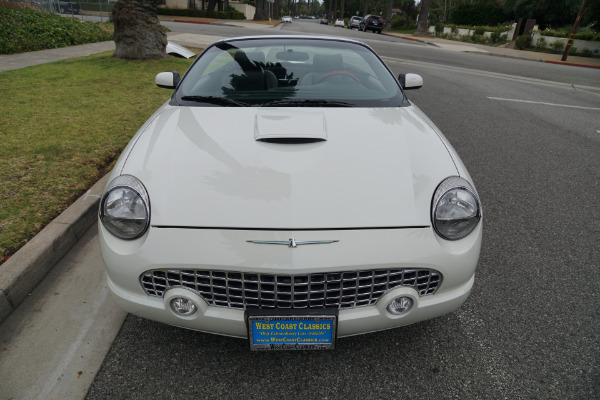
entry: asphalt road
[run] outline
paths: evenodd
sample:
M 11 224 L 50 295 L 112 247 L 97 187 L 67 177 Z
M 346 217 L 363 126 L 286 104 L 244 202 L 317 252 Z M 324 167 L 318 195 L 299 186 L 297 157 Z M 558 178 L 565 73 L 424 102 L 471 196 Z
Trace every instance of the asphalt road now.
M 206 25 L 202 24 L 184 24 L 163 21 L 163 24 L 174 32 L 184 32 L 211 35 L 223 37 L 246 36 L 270 34 L 287 34 L 291 35 L 308 34 L 335 36 L 342 36 L 363 41 L 372 47 L 378 54 L 403 60 L 418 61 L 448 67 L 459 67 L 544 80 L 596 87 L 600 87 L 600 75 L 597 69 L 577 68 L 559 65 L 553 65 L 523 60 L 444 50 L 422 43 L 411 41 L 395 36 L 358 31 L 354 29 L 336 28 L 330 25 L 320 25 L 317 20 L 296 20 L 291 24 L 282 24 L 278 28 L 266 30 L 262 26 L 257 27 L 253 24 L 245 24 L 243 28 L 226 23 Z
M 473 293 L 465 305 L 453 314 L 400 329 L 338 340 L 335 351 L 321 352 L 250 353 L 247 341 L 198 333 L 128 316 L 88 393 L 87 399 L 182 399 L 364 399 L 397 398 L 600 399 L 600 279 L 597 273 L 600 260 L 600 91 L 582 90 L 571 84 L 600 87 L 599 71 L 478 55 L 449 52 L 380 35 L 332 28 L 315 24 L 294 22 L 280 31 L 294 33 L 298 31 L 366 37 L 396 74 L 405 71 L 421 73 L 426 85 L 420 90 L 409 92 L 409 98 L 431 117 L 458 151 L 474 179 L 484 207 L 484 242 Z M 230 27 L 196 26 L 222 37 L 257 33 Z

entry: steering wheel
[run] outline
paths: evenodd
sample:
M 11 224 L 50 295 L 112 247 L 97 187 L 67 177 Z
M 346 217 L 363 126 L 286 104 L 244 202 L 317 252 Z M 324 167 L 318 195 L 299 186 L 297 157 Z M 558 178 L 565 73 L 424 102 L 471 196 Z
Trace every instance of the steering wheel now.
M 326 74 L 316 83 L 320 83 L 327 79 L 331 78 L 331 77 L 340 75 L 342 76 L 346 76 L 352 79 L 358 83 L 361 83 L 359 78 L 351 72 L 338 70 L 337 71 L 333 71 Z

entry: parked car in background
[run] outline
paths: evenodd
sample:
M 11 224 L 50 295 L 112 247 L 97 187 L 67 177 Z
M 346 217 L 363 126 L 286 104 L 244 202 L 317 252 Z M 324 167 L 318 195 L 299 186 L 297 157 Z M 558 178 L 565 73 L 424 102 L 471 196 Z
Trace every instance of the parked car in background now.
M 343 28 L 345 26 L 344 21 L 343 19 L 339 18 L 335 20 L 334 27 L 341 27 Z
M 359 29 L 365 32 L 369 30 L 376 32 L 380 35 L 384 26 L 384 21 L 382 17 L 377 15 L 366 15 L 363 19 L 359 24 Z
M 343 38 L 280 35 L 222 39 L 208 46 L 182 77 L 173 71 L 158 73 L 155 83 L 173 94 L 134 135 L 114 166 L 99 204 L 99 243 L 106 268 L 108 287 L 122 308 L 141 317 L 189 329 L 247 339 L 252 350 L 330 349 L 338 338 L 400 327 L 451 313 L 463 304 L 473 287 L 482 240 L 481 204 L 475 186 L 463 162 L 439 129 L 406 97 L 405 90 L 418 89 L 424 84 L 420 75 L 408 73 L 395 77 L 378 55 L 365 43 Z
M 292 23 L 292 17 L 290 16 L 283 16 L 281 20 L 282 23 Z
M 353 16 L 349 19 L 347 28 L 350 29 L 356 28 L 359 29 L 360 27 L 360 22 L 364 19 L 361 17 L 357 16 Z
M 60 1 L 54 6 L 58 8 L 58 10 L 56 10 L 62 14 L 80 14 L 81 10 L 81 7 L 79 3 L 68 1 Z
M 326 24 L 327 26 L 328 22 L 328 19 L 324 17 L 320 20 L 320 24 Z

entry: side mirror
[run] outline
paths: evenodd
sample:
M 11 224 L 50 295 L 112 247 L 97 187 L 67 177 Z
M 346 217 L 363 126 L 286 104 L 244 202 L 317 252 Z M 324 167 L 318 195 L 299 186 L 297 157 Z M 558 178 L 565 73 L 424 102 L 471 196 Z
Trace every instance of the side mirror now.
M 169 89 L 175 89 L 180 81 L 180 76 L 178 72 L 174 71 L 168 72 L 162 72 L 156 75 L 155 80 L 155 84 L 159 87 Z
M 403 90 L 409 90 L 418 89 L 423 86 L 423 80 L 421 76 L 417 74 L 411 73 L 404 74 L 400 74 L 398 78 L 400 84 Z

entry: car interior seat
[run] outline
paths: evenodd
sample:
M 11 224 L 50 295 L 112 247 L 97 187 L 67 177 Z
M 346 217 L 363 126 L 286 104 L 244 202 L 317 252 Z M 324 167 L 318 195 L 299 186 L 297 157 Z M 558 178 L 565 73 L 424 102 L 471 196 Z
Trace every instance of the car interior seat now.
M 267 90 L 277 86 L 278 81 L 274 73 L 263 69 L 264 63 L 264 53 L 258 52 L 246 53 L 242 51 L 235 52 L 234 60 L 239 65 L 243 72 L 241 75 L 233 75 L 231 79 L 231 86 L 240 91 L 248 91 Z
M 300 81 L 300 85 L 313 85 L 319 83 L 325 75 L 334 71 L 343 71 L 343 62 L 341 54 L 316 54 L 313 59 L 313 71 L 304 76 Z

